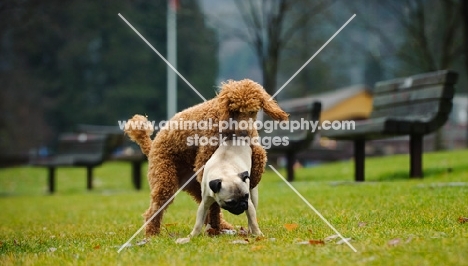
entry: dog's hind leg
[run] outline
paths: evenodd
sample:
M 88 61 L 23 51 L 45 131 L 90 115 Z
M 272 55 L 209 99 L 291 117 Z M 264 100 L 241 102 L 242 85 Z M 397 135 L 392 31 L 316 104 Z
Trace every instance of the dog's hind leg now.
M 218 232 L 220 229 L 220 222 L 221 210 L 219 206 L 215 201 L 212 205 L 211 203 L 210 209 L 208 222 L 212 228 Z
M 168 202 L 171 197 L 175 194 L 178 188 L 177 171 L 171 159 L 157 157 L 153 160 L 149 160 L 148 173 L 148 179 L 151 191 L 150 207 L 148 209 L 143 215 L 147 222 L 155 213 L 160 212 L 146 225 L 146 235 L 149 236 L 161 233 L 160 232 L 160 226 L 164 211 L 171 202 Z
M 184 190 L 186 192 L 197 202 L 197 204 L 201 203 L 202 198 L 201 193 L 201 188 L 200 183 L 194 180 L 188 184 Z
M 226 229 L 227 230 L 233 230 L 234 228 L 234 226 L 233 226 L 225 220 L 224 219 L 223 215 L 220 211 L 219 216 L 220 214 L 220 221 L 219 226 L 220 230 Z
M 231 224 L 224 220 L 223 216 L 221 212 L 220 206 L 219 206 L 216 202 L 211 205 L 207 222 L 210 226 L 218 232 L 223 229 L 230 230 L 234 229 L 234 228 Z
M 210 225 L 210 227 L 214 229 L 217 233 L 221 230 L 225 229 L 227 230 L 231 230 L 235 228 L 231 225 L 231 224 L 224 220 L 223 215 L 222 215 L 220 206 L 215 202 L 210 206 L 209 214 L 207 218 L 206 223 Z

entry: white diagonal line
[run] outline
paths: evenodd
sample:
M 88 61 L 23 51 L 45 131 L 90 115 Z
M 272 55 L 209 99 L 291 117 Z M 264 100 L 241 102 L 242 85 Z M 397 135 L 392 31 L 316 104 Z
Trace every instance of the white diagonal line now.
M 192 181 L 204 167 L 203 165 L 193 176 L 180 187 L 172 197 L 168 199 L 164 205 L 163 205 L 142 225 L 126 243 L 121 246 L 117 252 L 119 253 L 126 247 L 127 247 L 130 242 L 149 224 L 154 218 L 157 215 L 175 198 L 178 194 L 178 193 L 184 189 L 186 185 Z
M 151 49 L 178 75 L 181 79 L 185 81 L 188 86 L 196 93 L 197 93 L 199 97 L 203 99 L 205 101 L 207 101 L 190 83 L 172 66 L 169 61 L 167 61 L 151 44 L 134 28 L 119 12 L 118 16 L 135 32 Z
M 342 29 L 347 26 L 347 24 L 357 15 L 355 14 L 354 14 L 330 39 L 323 45 L 322 46 L 309 60 L 305 62 L 299 70 L 293 75 L 292 75 L 290 79 L 286 81 L 286 83 L 269 99 L 269 101 L 273 99 L 280 91 L 284 89 L 285 86 L 289 84 L 292 79 L 313 59 L 323 50 L 334 37 L 339 34 Z
M 348 240 L 341 235 L 322 215 L 299 193 L 280 173 L 271 165 L 268 166 L 286 183 L 302 200 L 319 216 L 335 233 L 355 252 L 357 252 L 357 250 L 350 244 Z

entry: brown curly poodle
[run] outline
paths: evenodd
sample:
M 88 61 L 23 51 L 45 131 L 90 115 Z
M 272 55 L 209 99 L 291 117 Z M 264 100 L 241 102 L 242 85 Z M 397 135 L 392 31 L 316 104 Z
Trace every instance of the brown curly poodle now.
M 142 151 L 148 158 L 148 177 L 151 193 L 150 207 L 143 215 L 146 221 L 157 212 L 188 179 L 206 163 L 218 147 L 217 145 L 188 145 L 187 140 L 196 136 L 219 138 L 221 134 L 228 137 L 237 136 L 250 137 L 248 138 L 259 137 L 256 129 L 239 130 L 238 128 L 231 128 L 220 130 L 218 126 L 206 129 L 177 129 L 169 128 L 160 130 L 153 140 L 149 137 L 154 133 L 152 129 L 144 130 L 126 129 L 125 133 L 140 146 Z M 221 84 L 221 90 L 215 98 L 184 110 L 176 114 L 170 121 L 206 121 L 211 120 L 213 125 L 219 125 L 219 121 L 243 121 L 256 120 L 257 112 L 261 109 L 272 118 L 276 120 L 287 120 L 288 116 L 259 84 L 251 80 L 246 79 L 239 81 L 230 80 Z M 253 189 L 260 182 L 266 163 L 266 151 L 259 145 L 251 145 L 252 151 L 252 166 L 250 180 L 250 185 Z M 207 221 L 215 230 L 226 229 L 232 229 L 231 225 L 222 219 L 220 208 L 216 203 L 211 206 Z M 193 180 L 184 189 L 199 203 L 201 199 L 201 191 L 200 182 L 203 175 L 203 170 L 197 176 L 197 181 Z M 159 234 L 163 210 L 146 226 L 146 235 Z M 146 117 L 136 114 L 128 123 L 147 122 Z

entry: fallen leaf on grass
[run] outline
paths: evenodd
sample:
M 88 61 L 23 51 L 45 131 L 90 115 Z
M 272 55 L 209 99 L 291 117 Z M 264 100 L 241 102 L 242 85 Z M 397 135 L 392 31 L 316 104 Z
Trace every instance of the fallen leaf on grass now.
M 459 223 L 462 224 L 468 222 L 468 217 L 459 217 L 458 220 Z
M 322 240 L 318 240 L 310 239 L 312 240 L 302 241 L 296 242 L 296 244 L 301 245 L 325 245 L 325 242 Z
M 284 227 L 289 231 L 291 231 L 297 228 L 298 226 L 298 224 L 296 224 L 292 223 L 294 224 L 284 224 Z
M 247 236 L 248 234 L 248 230 L 246 230 L 242 227 L 240 227 L 238 234 L 241 236 Z
M 346 243 L 344 242 L 349 242 L 353 239 L 349 238 L 344 238 L 346 239 L 341 239 L 335 243 L 339 245 Z
M 324 239 L 326 241 L 324 242 L 329 242 L 334 240 L 340 237 L 338 236 L 340 235 L 333 235 L 329 236 Z
M 168 223 L 164 225 L 167 227 L 174 226 L 178 224 L 176 223 Z
M 145 238 L 135 244 L 138 246 L 141 246 L 147 244 L 149 241 L 150 240 Z
M 219 232 L 222 234 L 231 235 L 236 235 L 237 233 L 237 231 L 235 230 L 227 229 L 223 229 Z
M 95 246 L 92 248 L 96 250 L 99 249 L 100 249 L 100 245 L 99 244 Z
M 359 222 L 358 225 L 358 227 L 363 227 L 367 226 L 367 223 L 365 222 Z
M 388 245 L 391 246 L 396 246 L 400 244 L 401 243 L 401 239 L 399 238 L 395 238 L 397 239 L 393 239 L 387 242 Z
M 325 242 L 330 242 L 335 240 L 339 238 L 341 238 L 337 233 L 336 235 L 332 235 L 325 238 Z M 351 238 L 343 238 L 345 239 L 341 239 L 337 241 L 336 240 L 336 244 L 340 245 L 345 243 L 348 242 L 349 242 L 353 239 Z
M 315 240 L 311 239 L 313 240 L 309 240 L 309 243 L 312 245 L 323 245 L 326 243 L 322 240 Z
M 179 238 L 176 240 L 176 244 L 185 244 L 189 242 L 190 242 L 190 238 L 186 237 L 187 238 Z
M 265 239 L 265 237 L 263 236 L 257 236 L 255 239 L 255 241 L 260 241 Z
M 243 239 L 241 240 L 235 240 L 230 243 L 232 244 L 247 244 L 249 243 L 248 239 Z

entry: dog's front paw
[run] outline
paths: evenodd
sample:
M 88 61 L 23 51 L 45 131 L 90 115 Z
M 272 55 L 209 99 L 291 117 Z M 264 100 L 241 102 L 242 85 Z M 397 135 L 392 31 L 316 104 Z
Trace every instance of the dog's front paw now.
M 258 237 L 264 237 L 264 235 L 260 230 L 259 232 L 253 233 L 252 234 L 253 236 Z
M 187 238 L 179 238 L 175 241 L 177 245 L 178 244 L 185 244 L 189 242 L 190 242 L 190 237 L 185 237 Z
M 254 236 L 259 236 L 263 237 L 265 235 L 260 231 L 261 230 L 257 228 L 255 229 L 250 229 L 249 227 L 249 233 Z

